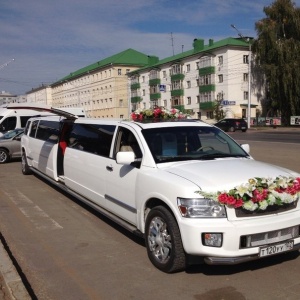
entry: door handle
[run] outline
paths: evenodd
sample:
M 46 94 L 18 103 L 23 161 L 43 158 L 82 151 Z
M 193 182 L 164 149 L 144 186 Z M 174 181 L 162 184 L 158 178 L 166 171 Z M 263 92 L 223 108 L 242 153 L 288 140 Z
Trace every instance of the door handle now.
M 113 167 L 111 166 L 106 166 L 106 169 L 109 171 L 113 171 Z

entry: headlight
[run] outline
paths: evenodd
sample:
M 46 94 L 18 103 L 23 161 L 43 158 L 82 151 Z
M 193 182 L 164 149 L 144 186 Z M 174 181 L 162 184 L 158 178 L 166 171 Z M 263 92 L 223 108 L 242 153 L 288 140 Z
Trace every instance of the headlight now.
M 211 199 L 201 198 L 198 199 L 196 198 L 187 199 L 183 198 L 177 198 L 177 204 L 180 212 L 183 217 L 192 218 L 224 218 L 226 217 L 226 213 L 224 205 L 221 205 L 217 202 Z

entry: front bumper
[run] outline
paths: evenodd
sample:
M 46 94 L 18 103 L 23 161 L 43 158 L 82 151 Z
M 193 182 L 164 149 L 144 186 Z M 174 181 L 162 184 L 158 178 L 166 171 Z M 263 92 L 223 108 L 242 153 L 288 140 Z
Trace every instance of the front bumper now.
M 204 257 L 204 262 L 209 265 L 234 265 L 243 263 L 255 260 L 261 259 L 261 257 L 257 254 L 253 255 L 251 255 L 236 257 L 213 257 L 207 256 L 209 257 Z M 300 249 L 300 243 L 295 245 L 294 245 L 293 249 L 289 250 L 289 251 L 276 254 L 272 255 L 273 256 L 282 254 L 298 250 Z

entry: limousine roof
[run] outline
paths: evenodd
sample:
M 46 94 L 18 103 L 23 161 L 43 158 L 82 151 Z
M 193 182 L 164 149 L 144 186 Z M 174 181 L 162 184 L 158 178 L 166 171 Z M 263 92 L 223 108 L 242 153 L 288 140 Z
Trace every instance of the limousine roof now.
M 5 108 L 10 109 L 21 109 L 32 110 L 40 112 L 46 112 L 54 114 L 59 116 L 63 116 L 63 117 L 76 119 L 79 117 L 69 112 L 47 105 L 41 105 L 37 106 L 36 104 L 25 104 L 21 103 L 19 104 L 10 104 Z

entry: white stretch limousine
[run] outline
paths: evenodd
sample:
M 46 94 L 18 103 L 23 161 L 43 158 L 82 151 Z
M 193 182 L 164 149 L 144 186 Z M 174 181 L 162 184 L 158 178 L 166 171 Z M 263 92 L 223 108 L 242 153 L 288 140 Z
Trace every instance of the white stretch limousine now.
M 165 122 L 150 122 L 90 119 L 89 118 L 58 117 L 32 117 L 27 123 L 22 141 L 22 172 L 26 175 L 35 172 L 51 181 L 64 190 L 93 207 L 129 230 L 144 237 L 149 258 L 158 269 L 168 273 L 184 270 L 188 263 L 190 257 L 199 256 L 208 264 L 236 264 L 300 248 L 300 209 L 299 205 L 300 187 L 300 174 L 280 167 L 256 161 L 249 154 L 249 145 L 241 146 L 220 129 L 202 122 L 193 120 L 169 120 Z

